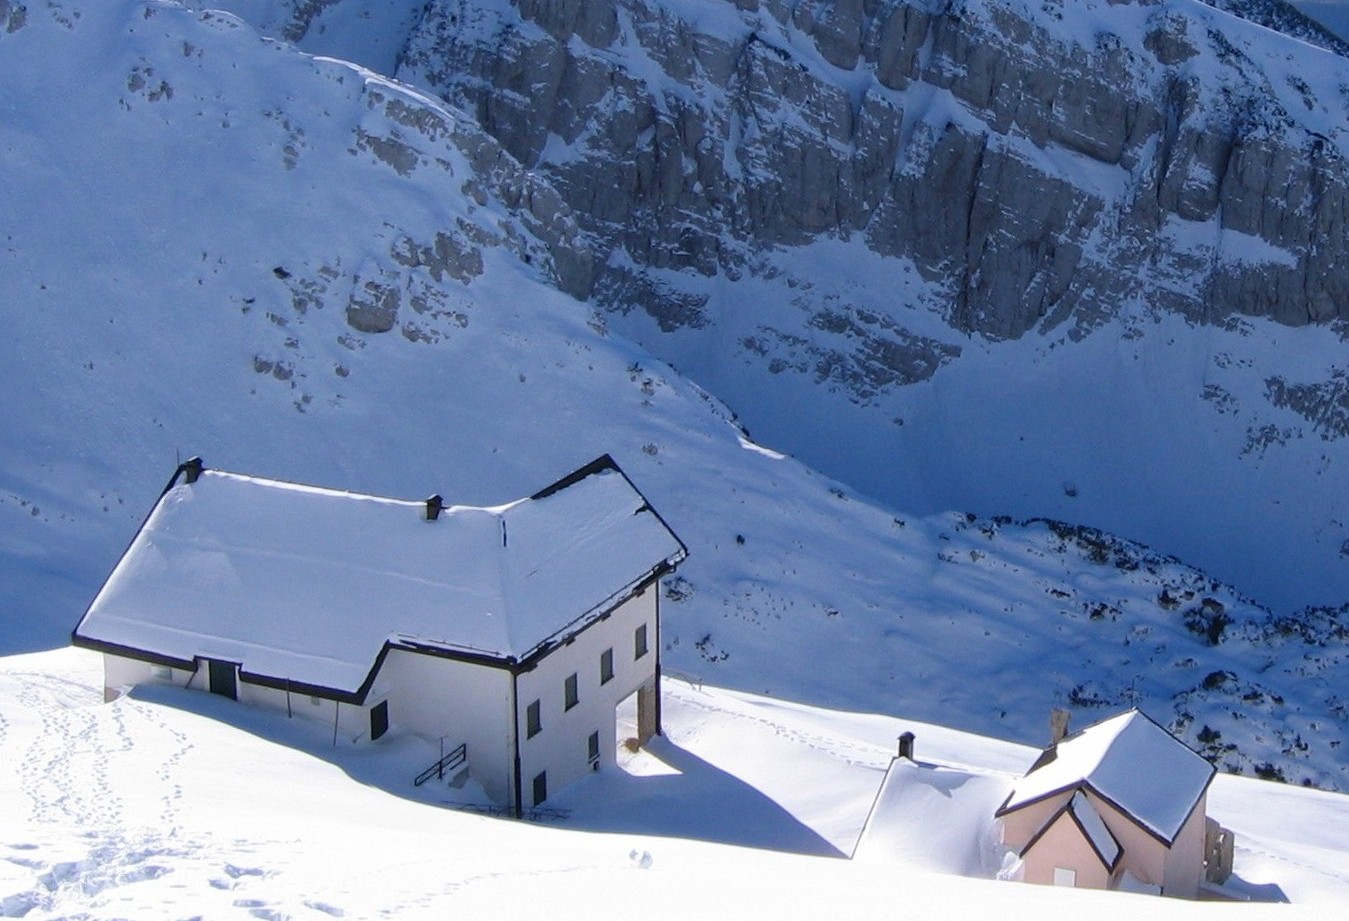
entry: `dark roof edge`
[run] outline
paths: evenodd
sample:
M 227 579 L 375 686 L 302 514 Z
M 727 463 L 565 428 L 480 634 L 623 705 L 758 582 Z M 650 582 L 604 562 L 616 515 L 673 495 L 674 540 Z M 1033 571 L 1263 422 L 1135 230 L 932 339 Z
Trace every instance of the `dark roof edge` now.
M 551 484 L 544 487 L 528 497 L 531 501 L 543 499 L 572 486 L 593 475 L 609 470 L 617 471 L 622 474 L 621 469 L 610 455 L 606 453 L 568 474 Z
M 1113 861 L 1108 861 L 1096 846 L 1096 842 L 1087 830 L 1081 818 L 1073 807 L 1073 803 L 1076 797 L 1076 793 L 1068 802 L 1065 807 L 1069 815 L 1077 826 L 1093 851 L 1098 857 L 1107 870 L 1113 873 L 1123 855 L 1123 845 L 1101 818 L 1101 824 L 1106 833 L 1116 846 L 1116 854 Z
M 664 560 L 622 591 L 611 596 L 600 604 L 541 642 L 525 653 L 513 667 L 518 673 L 532 670 L 539 661 L 558 647 L 565 644 L 595 624 L 600 622 L 627 601 L 643 593 L 666 573 L 673 570 L 675 564 Z
M 116 655 L 134 660 L 186 670 L 194 670 L 197 666 L 197 661 L 190 659 L 183 659 L 80 635 L 77 631 L 72 636 L 72 645 L 98 652 Z
M 689 553 L 688 548 L 651 503 L 649 499 L 618 464 L 610 454 L 606 453 L 533 494 L 528 498 L 532 500 L 543 499 L 574 485 L 589 477 L 605 471 L 616 471 L 641 499 L 644 507 L 638 511 L 649 511 L 660 523 L 681 548 L 682 555 L 673 562 L 681 562 Z
M 144 530 L 150 519 L 158 509 L 164 498 L 186 472 L 189 463 L 200 464 L 200 458 L 194 455 L 188 462 L 180 462 L 150 509 L 142 519 L 134 534 L 124 547 L 112 569 L 102 582 L 93 597 L 86 606 L 81 618 L 71 633 L 72 645 L 81 645 L 82 638 L 79 632 L 94 605 L 103 592 L 112 575 L 116 571 Z
M 1075 738 L 1088 729 L 1130 713 L 1137 713 L 1176 743 L 1204 762 L 1208 768 L 1208 775 L 1186 812 L 1185 817 L 1170 836 L 1149 826 L 1114 800 L 1104 794 L 1084 777 L 1009 809 L 1008 805 L 1016 791 L 1010 793 L 995 813 L 996 818 L 1042 802 L 1075 788 L 1086 788 L 1157 840 L 1170 847 L 1203 798 L 1217 773 L 1216 768 L 1192 748 L 1139 708 L 1133 707 L 1120 714 L 1097 721 L 1062 740 L 1056 744 Z M 1034 770 L 1033 765 L 1027 776 Z M 1056 746 L 1051 745 L 1046 751 Z
M 1115 862 L 1107 861 L 1097 848 L 1081 820 L 1072 808 L 1073 797 L 1070 797 L 1066 802 L 1052 813 L 1018 853 L 1018 857 L 1024 857 L 1058 821 L 1066 813 L 1077 828 L 1093 853 L 1108 872 L 1113 872 L 1122 857 L 1123 849 L 1118 840 L 1107 826 L 1105 830 L 1118 847 Z
M 1110 797 L 1104 794 L 1087 780 L 1083 779 L 1044 794 L 1010 809 L 1006 808 L 1006 800 L 995 814 L 996 818 L 1030 807 L 1067 792 L 1075 790 L 1084 790 L 1092 793 L 1150 836 L 1169 848 L 1202 797 L 1202 791 L 1188 810 L 1185 819 L 1170 838 L 1163 833 L 1149 826 Z M 1204 792 L 1209 784 L 1205 783 Z
M 355 692 L 245 671 L 240 665 L 239 678 L 244 683 L 307 694 L 353 704 L 362 703 L 384 658 L 382 649 L 374 666 L 361 686 Z M 201 661 L 211 661 L 213 657 L 197 654 L 191 659 L 184 659 L 147 650 L 74 634 L 71 641 L 75 646 L 138 661 L 196 672 Z
M 892 756 L 891 761 L 874 796 L 863 825 L 853 846 L 849 859 L 856 859 L 857 850 L 870 828 L 886 788 L 887 783 L 899 760 L 899 756 Z

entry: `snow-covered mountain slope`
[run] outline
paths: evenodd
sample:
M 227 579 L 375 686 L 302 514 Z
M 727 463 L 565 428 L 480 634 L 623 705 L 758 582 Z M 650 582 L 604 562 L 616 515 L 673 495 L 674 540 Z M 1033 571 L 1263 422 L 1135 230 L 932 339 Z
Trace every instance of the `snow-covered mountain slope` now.
M 1343 286 L 1347 60 L 1297 39 L 1317 40 L 1293 10 L 1279 2 L 1171 0 L 1153 3 L 895 0 L 883 4 L 698 0 L 598 0 L 586 3 L 233 0 L 234 8 L 301 47 L 388 68 L 394 73 L 460 104 L 514 155 L 546 176 L 569 204 L 597 254 L 594 294 L 615 330 L 635 339 L 729 404 L 758 438 L 887 503 L 921 514 L 962 507 L 987 515 L 1054 516 L 1120 532 L 1196 563 L 1280 611 L 1349 599 L 1349 449 L 1342 326 L 1285 329 L 1247 314 L 1295 324 L 1333 321 L 1349 301 Z
M 1290 0 L 1290 4 L 1296 8 L 1306 16 L 1314 20 L 1343 41 L 1349 42 L 1349 4 L 1342 0 Z
M 1344 56 L 1349 52 L 1349 43 L 1336 28 L 1317 15 L 1316 7 L 1341 5 L 1343 0 L 1318 3 L 1314 0 L 1203 0 L 1212 6 L 1271 29 Z
M 0 84 L 11 88 L 2 169 L 27 181 L 0 185 L 0 302 L 12 305 L 0 373 L 13 398 L 0 406 L 0 608 L 5 652 L 60 645 L 180 458 L 199 452 L 211 466 L 380 494 L 487 505 L 520 497 L 606 451 L 621 463 L 693 551 L 666 591 L 666 663 L 721 684 L 824 705 L 910 716 L 1024 741 L 1039 741 L 1048 708 L 1146 705 L 1226 768 L 1349 789 L 1343 669 L 1348 648 L 1339 612 L 1281 620 L 1186 565 L 1086 530 L 888 509 L 749 440 L 721 404 L 636 346 L 608 333 L 603 316 L 555 290 L 585 270 L 584 254 L 568 245 L 567 210 L 456 112 L 355 68 L 263 40 L 230 16 L 130 0 L 119 3 L 29 4 L 21 26 L 0 36 Z
M 965 859 L 970 851 L 1000 852 L 986 799 L 1023 770 L 1036 753 L 1022 746 L 888 717 L 807 708 L 749 695 L 667 682 L 665 739 L 563 792 L 540 822 L 518 822 L 440 807 L 474 801 L 472 791 L 409 781 L 437 752 L 425 741 L 393 734 L 375 746 L 333 745 L 327 727 L 246 708 L 206 693 L 164 689 L 102 704 L 98 657 L 76 650 L 0 659 L 0 796 L 6 804 L 4 840 L 0 842 L 0 916 L 34 919 L 203 917 L 214 918 L 536 917 L 581 918 L 638 911 L 651 918 L 876 917 L 896 911 L 927 918 L 1034 918 L 1079 911 L 1110 921 L 1146 915 L 1163 919 L 1326 918 L 1349 902 L 1348 797 L 1219 775 L 1211 789 L 1208 812 L 1237 833 L 1233 893 L 1259 900 L 1288 899 L 1291 905 L 1200 903 L 997 882 Z M 907 793 L 912 807 L 883 828 L 886 844 L 848 860 L 890 757 L 897 732 L 916 731 L 919 762 Z

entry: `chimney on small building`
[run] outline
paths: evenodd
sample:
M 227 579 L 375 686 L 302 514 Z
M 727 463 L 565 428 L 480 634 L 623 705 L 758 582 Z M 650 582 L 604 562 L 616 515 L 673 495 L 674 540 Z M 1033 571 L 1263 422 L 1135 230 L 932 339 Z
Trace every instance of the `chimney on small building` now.
M 913 761 L 914 759 L 914 752 L 915 734 L 911 732 L 907 731 L 898 736 L 898 757 Z
M 201 456 L 193 456 L 182 464 L 182 468 L 184 475 L 184 482 L 187 484 L 195 484 L 204 470 L 204 464 Z
M 1055 745 L 1067 735 L 1069 722 L 1071 714 L 1068 710 L 1056 707 L 1051 710 L 1050 720 L 1051 738 L 1051 745 Z
M 425 520 L 430 521 L 436 521 L 444 508 L 443 499 L 439 494 L 434 494 L 425 500 Z

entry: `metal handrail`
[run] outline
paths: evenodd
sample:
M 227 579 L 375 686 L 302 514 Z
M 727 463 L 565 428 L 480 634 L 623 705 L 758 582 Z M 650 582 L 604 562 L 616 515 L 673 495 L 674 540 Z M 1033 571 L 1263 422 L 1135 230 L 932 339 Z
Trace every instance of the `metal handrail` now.
M 461 743 L 458 747 L 445 755 L 414 779 L 414 786 L 418 787 L 430 780 L 433 775 L 443 780 L 446 771 L 454 768 L 466 762 L 466 743 Z

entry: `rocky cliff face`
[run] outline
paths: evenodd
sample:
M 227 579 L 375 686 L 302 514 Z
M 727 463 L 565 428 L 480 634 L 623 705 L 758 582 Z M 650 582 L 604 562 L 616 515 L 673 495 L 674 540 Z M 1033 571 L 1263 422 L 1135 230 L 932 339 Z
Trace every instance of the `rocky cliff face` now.
M 908 258 L 945 293 L 951 325 L 994 338 L 1013 338 L 1044 323 L 1091 326 L 1133 300 L 1211 321 L 1241 312 L 1295 325 L 1349 317 L 1349 284 L 1332 269 L 1346 257 L 1345 96 L 1337 58 L 1289 41 L 1284 49 L 1267 34 L 1195 2 L 968 0 L 728 0 L 689 5 L 646 0 L 519 0 L 514 4 L 432 0 L 403 52 L 399 74 L 468 109 L 515 157 L 549 177 L 601 248 L 597 292 L 615 307 L 638 301 L 666 326 L 699 325 L 703 313 L 669 282 L 651 283 L 652 269 L 735 277 L 753 267 L 755 252 L 821 237 L 861 235 L 876 253 Z
M 914 513 L 958 509 L 1089 523 L 1185 557 L 1281 609 L 1349 598 L 1349 444 L 1343 423 L 1346 213 L 1349 72 L 1337 46 L 1273 0 L 434 0 L 209 0 L 234 6 L 256 26 L 311 53 L 348 58 L 432 91 L 464 111 L 501 174 L 499 198 L 528 215 L 532 265 L 600 313 L 590 321 L 637 340 L 728 402 L 757 437 L 868 494 Z M 386 328 L 419 311 L 417 300 L 389 301 L 387 278 L 360 276 L 347 318 L 360 330 Z M 478 270 L 463 244 L 428 231 L 396 251 L 410 271 L 449 260 L 460 274 Z M 359 141 L 396 170 L 407 159 L 390 137 Z

